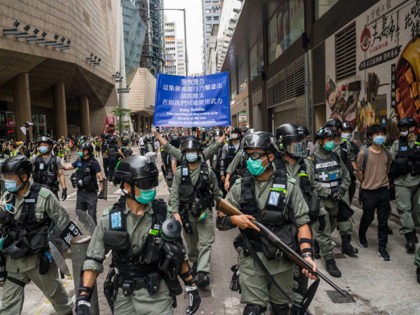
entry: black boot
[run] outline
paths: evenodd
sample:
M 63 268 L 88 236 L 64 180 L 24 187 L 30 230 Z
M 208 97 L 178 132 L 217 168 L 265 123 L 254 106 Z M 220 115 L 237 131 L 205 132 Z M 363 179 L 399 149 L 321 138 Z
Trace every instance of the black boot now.
M 352 246 L 350 242 L 351 238 L 351 236 L 349 235 L 342 235 L 342 253 L 350 256 L 353 257 L 357 256 L 358 252 L 358 249 Z
M 199 288 L 203 288 L 208 286 L 210 283 L 210 279 L 207 272 L 198 271 L 197 276 L 197 285 Z
M 330 260 L 326 260 L 326 269 L 329 274 L 333 277 L 340 278 L 341 276 L 341 272 L 338 268 L 334 259 L 328 259 Z
M 420 267 L 417 267 L 416 273 L 417 277 L 417 281 L 419 285 L 420 283 Z
M 408 254 L 414 254 L 416 248 L 415 243 L 415 232 L 410 232 L 403 235 L 406 237 L 407 242 L 405 246 Z

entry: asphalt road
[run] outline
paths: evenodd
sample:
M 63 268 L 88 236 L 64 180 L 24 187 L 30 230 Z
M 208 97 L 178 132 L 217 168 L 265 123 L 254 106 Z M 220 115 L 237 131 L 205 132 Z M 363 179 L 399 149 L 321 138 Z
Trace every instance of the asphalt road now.
M 344 301 L 338 297 L 326 283 L 322 281 L 313 302 L 310 307 L 310 311 L 315 314 L 420 314 L 420 285 L 416 283 L 415 274 L 414 257 L 406 253 L 404 246 L 405 240 L 398 232 L 399 227 L 397 218 L 393 217 L 388 224 L 395 234 L 389 236 L 388 248 L 392 261 L 384 262 L 378 258 L 376 245 L 377 239 L 377 226 L 375 220 L 366 234 L 370 246 L 365 249 L 359 248 L 359 258 L 352 258 L 341 254 L 340 247 L 340 238 L 338 234 L 334 234 L 334 238 L 337 244 L 336 253 L 336 261 L 343 274 L 342 278 L 337 279 L 331 278 L 335 283 L 349 292 L 353 296 L 353 301 Z M 230 267 L 237 261 L 236 254 L 232 244 L 233 238 L 238 234 L 236 230 L 224 231 L 217 231 L 212 254 L 212 265 L 211 284 L 209 290 L 201 292 L 202 304 L 197 314 L 242 314 L 243 306 L 240 302 L 240 295 L 229 290 L 231 275 Z M 25 287 L 25 302 L 22 314 L 55 314 L 50 304 L 36 286 L 31 283 Z M 98 205 L 98 216 L 105 209 L 110 207 L 120 196 L 120 191 L 109 182 L 108 187 L 108 200 L 99 200 Z M 105 274 L 101 274 L 98 280 L 100 314 L 111 314 L 110 310 L 102 293 Z M 74 209 L 76 202 L 76 193 L 70 184 L 69 177 L 72 171 L 66 172 L 68 190 L 68 199 L 62 203 L 66 209 Z M 160 183 L 157 197 L 167 200 L 169 194 L 161 173 L 159 177 Z M 184 294 L 178 297 L 178 306 L 174 314 L 184 314 L 188 298 Z M 67 292 L 74 298 L 74 286 L 71 276 L 63 280 Z M 356 231 L 361 215 L 361 210 L 353 205 L 355 212 L 354 219 Z M 317 260 L 320 270 L 327 274 L 321 260 Z M 67 264 L 72 265 L 69 259 Z M 357 241 L 353 240 L 354 246 Z

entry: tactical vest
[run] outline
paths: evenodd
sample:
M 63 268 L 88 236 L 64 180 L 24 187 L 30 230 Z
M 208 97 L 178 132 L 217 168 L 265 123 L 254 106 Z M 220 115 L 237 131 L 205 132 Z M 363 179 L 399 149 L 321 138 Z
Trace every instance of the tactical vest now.
M 224 161 L 225 168 L 227 168 L 234 158 L 237 152 L 237 150 L 233 144 L 231 140 L 229 140 L 228 143 L 228 149 L 227 154 L 225 158 L 225 163 Z M 239 150 L 239 145 L 238 148 Z
M 286 202 L 287 185 L 288 177 L 284 164 L 277 159 L 275 161 L 276 169 L 274 173 L 274 177 L 270 193 L 266 202 L 264 209 L 259 209 L 255 194 L 255 190 L 254 177 L 251 175 L 243 176 L 241 184 L 241 193 L 239 205 L 242 212 L 253 216 L 262 223 L 272 226 L 281 225 L 285 222 Z
M 127 214 L 124 213 L 127 196 L 122 196 L 117 203 L 114 204 L 109 214 L 109 230 L 104 232 L 104 244 L 106 249 L 111 249 L 113 257 L 111 267 L 115 267 L 118 271 L 118 286 L 123 288 L 124 295 L 130 295 L 135 290 L 146 288 L 150 295 L 158 292 L 160 280 L 164 279 L 169 288 L 171 295 L 177 295 L 182 293 L 182 289 L 177 278 L 181 271 L 182 264 L 185 258 L 185 250 L 180 241 L 168 242 L 164 241 L 161 237 L 161 227 L 166 218 L 167 210 L 165 202 L 160 199 L 152 201 L 153 216 L 151 227 L 144 243 L 139 251 L 134 252 L 129 233 L 127 231 Z
M 399 145 L 397 155 L 394 161 L 398 168 L 399 175 L 405 175 L 409 173 L 415 175 L 420 174 L 420 135 L 418 135 L 414 143 L 414 146 L 410 148 L 409 143 L 407 138 L 403 137 L 399 137 Z
M 3 252 L 14 259 L 18 259 L 36 254 L 41 253 L 48 248 L 48 231 L 51 220 L 44 211 L 44 218 L 37 219 L 35 215 L 38 197 L 41 187 L 39 184 L 34 184 L 30 186 L 30 191 L 27 197 L 24 198 L 20 216 L 18 220 L 14 220 L 13 214 L 9 214 L 11 222 L 8 224 L 3 226 L 3 231 L 7 235 L 3 247 Z M 11 204 L 15 207 L 15 195 L 12 198 Z
M 339 155 L 332 151 L 327 159 L 323 159 L 316 155 L 314 155 L 315 181 L 319 182 L 321 187 L 330 188 L 330 189 L 338 187 L 341 183 L 342 172 L 340 160 Z
M 213 188 L 210 182 L 209 177 L 209 170 L 206 162 L 202 161 L 200 164 L 200 174 L 198 179 L 195 185 L 193 185 L 190 175 L 190 172 L 188 167 L 188 163 L 183 162 L 181 166 L 181 181 L 179 189 L 180 206 L 184 209 L 190 209 L 198 213 L 197 210 L 202 210 L 213 207 L 214 203 L 214 196 L 212 190 Z
M 58 173 L 57 156 L 51 155 L 49 160 L 46 164 L 41 155 L 40 155 L 35 158 L 34 165 L 33 178 L 34 182 L 39 184 L 48 186 L 48 188 L 54 190 L 58 190 Z
M 346 166 L 350 174 L 352 175 L 354 170 L 353 166 L 350 160 L 349 159 L 349 153 L 348 151 L 351 144 L 346 141 L 342 141 L 344 142 L 340 143 L 340 156 L 342 160 Z
M 96 177 L 96 174 L 92 174 L 92 167 L 93 159 L 91 158 L 87 161 L 80 158 L 77 161 L 77 168 L 76 172 L 77 186 L 79 189 L 88 191 L 95 192 L 99 189 Z
M 319 199 L 312 189 L 310 181 L 307 172 L 306 164 L 304 159 L 300 159 L 299 164 L 300 169 L 298 175 L 300 180 L 299 182 L 299 186 L 301 190 L 304 197 L 305 201 L 308 206 L 309 210 L 309 215 L 312 222 L 319 216 L 319 212 L 320 208 Z

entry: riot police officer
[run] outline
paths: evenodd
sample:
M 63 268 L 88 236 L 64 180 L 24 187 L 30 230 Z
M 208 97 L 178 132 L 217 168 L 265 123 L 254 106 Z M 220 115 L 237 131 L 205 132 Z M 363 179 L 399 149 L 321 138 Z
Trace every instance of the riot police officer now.
M 113 180 L 113 177 L 114 171 L 118 161 L 118 155 L 119 147 L 116 136 L 110 136 L 108 140 L 108 175 L 110 180 Z
M 205 287 L 209 285 L 210 262 L 212 246 L 214 242 L 215 234 L 212 209 L 215 199 L 221 198 L 222 194 L 219 188 L 215 174 L 201 155 L 201 145 L 197 138 L 193 136 L 188 136 L 181 144 L 181 149 L 183 156 L 181 160 L 181 166 L 176 170 L 171 190 L 170 199 L 170 203 L 174 217 L 183 225 L 183 233 L 187 246 L 189 260 L 196 265 L 197 275 L 197 283 L 199 287 Z
M 108 152 L 109 148 L 109 137 L 111 137 L 107 134 L 104 134 L 102 138 L 102 147 L 101 145 L 102 155 L 103 165 L 104 173 L 106 178 L 109 178 L 108 161 L 109 156 Z
M 69 218 L 65 210 L 52 192 L 36 183 L 31 185 L 29 181 L 32 171 L 32 163 L 24 156 L 20 156 L 8 158 L 2 165 L 1 172 L 5 182 L 5 187 L 7 191 L 3 197 L 7 202 L 0 211 L 0 218 L 1 238 L 3 239 L 1 251 L 6 255 L 6 263 L 7 277 L 3 289 L 2 304 L 0 308 L 0 314 L 20 314 L 24 301 L 24 286 L 32 280 L 52 304 L 56 312 L 60 314 L 72 314 L 72 302 L 62 285 L 57 279 L 58 273 L 54 261 L 50 260 L 51 255 L 49 251 L 48 232 L 52 226 L 64 230 L 69 222 Z
M 112 266 L 105 285 L 105 293 L 108 301 L 115 314 L 173 314 L 173 305 L 176 301 L 175 297 L 183 292 L 177 277 L 181 277 L 185 283 L 190 303 L 186 314 L 194 314 L 200 305 L 200 298 L 189 264 L 185 259 L 185 252 L 180 235 L 181 226 L 175 219 L 166 219 L 166 204 L 161 200 L 155 199 L 158 182 L 158 170 L 155 164 L 147 157 L 139 156 L 132 156 L 121 160 L 115 172 L 114 183 L 120 187 L 125 195 L 110 209 L 106 210 L 94 232 L 87 253 L 86 259 L 83 266 L 82 285 L 79 289 L 76 309 L 78 314 L 89 314 L 90 304 L 90 297 L 98 275 L 103 269 L 103 262 L 108 251 L 112 249 Z
M 408 253 L 414 253 L 416 248 L 415 244 L 418 240 L 416 235 L 415 224 L 413 220 L 413 214 L 417 211 L 420 216 L 420 207 L 416 201 L 415 196 L 420 194 L 420 135 L 416 135 L 416 123 L 414 119 L 410 117 L 399 119 L 398 126 L 400 133 L 400 137 L 393 144 L 390 151 L 393 159 L 391 167 L 391 177 L 394 178 L 396 205 L 400 218 L 401 224 L 400 233 L 406 237 L 406 249 Z
M 300 189 L 309 208 L 309 215 L 311 224 L 316 221 L 319 215 L 319 201 L 315 190 L 313 174 L 308 174 L 308 170 L 310 167 L 310 161 L 305 158 L 306 154 L 306 134 L 303 132 L 301 127 L 293 124 L 283 124 L 276 129 L 276 139 L 278 142 L 281 154 L 278 158 L 282 159 L 285 165 L 288 176 L 292 177 L 296 182 Z M 294 301 L 301 304 L 307 291 L 308 280 L 304 276 L 301 269 L 296 264 L 294 275 Z
M 52 144 L 53 146 L 53 141 L 50 137 L 42 136 L 37 140 L 38 148 L 39 155 L 32 159 L 33 169 L 33 178 L 34 182 L 39 184 L 44 187 L 52 191 L 58 198 L 59 182 L 60 182 L 62 189 L 62 201 L 66 200 L 67 196 L 67 189 L 63 170 L 60 157 L 51 154 Z
M 312 154 L 309 158 L 311 162 L 310 165 L 309 174 L 315 178 L 314 185 L 317 193 L 320 199 L 320 211 L 318 221 L 314 223 L 314 227 L 316 234 L 316 240 L 320 248 L 320 255 L 324 258 L 326 265 L 326 269 L 331 276 L 336 277 L 341 277 L 341 273 L 336 264 L 333 251 L 334 247 L 331 235 L 339 223 L 342 242 L 342 252 L 354 257 L 358 251 L 350 243 L 352 234 L 351 209 L 345 196 L 350 184 L 350 177 L 346 167 L 338 154 L 334 152 L 336 133 L 334 130 L 325 127 L 317 130 L 316 135 L 318 146 L 315 146 Z
M 63 168 L 66 170 L 71 170 L 76 169 L 76 172 L 71 175 L 72 186 L 78 189 L 77 194 L 76 209 L 87 211 L 96 223 L 97 199 L 104 199 L 103 188 L 103 178 L 100 166 L 98 162 L 94 157 L 94 153 L 93 146 L 87 142 L 81 148 L 82 151 L 78 153 L 79 157 L 76 161 L 71 164 L 63 164 Z M 99 195 L 97 195 L 98 187 L 100 191 Z
M 242 248 L 239 261 L 239 276 L 241 287 L 241 302 L 246 304 L 243 314 L 260 314 L 264 312 L 269 301 L 272 315 L 289 314 L 289 307 L 288 302 L 292 295 L 294 264 L 281 255 L 276 247 L 252 229 L 257 229 L 250 219 L 254 219 L 266 225 L 283 240 L 298 240 L 291 243 L 295 251 L 300 250 L 304 259 L 316 269 L 316 265 L 312 258 L 311 240 L 312 236 L 310 231 L 308 209 L 298 185 L 292 177 L 288 176 L 282 160 L 274 158 L 277 153 L 274 138 L 270 132 L 259 131 L 245 136 L 243 140 L 243 146 L 246 163 L 249 174 L 237 180 L 228 193 L 226 197 L 228 201 L 241 210 L 244 214 L 230 217 L 230 222 L 241 229 L 240 241 L 236 240 L 236 244 L 241 244 Z M 284 292 L 273 285 L 275 281 Z M 310 274 L 304 271 L 306 275 Z
M 231 132 L 230 137 L 227 143 L 222 147 L 220 167 L 220 177 L 223 182 L 225 182 L 226 170 L 230 164 L 233 160 L 235 156 L 240 149 L 241 132 L 240 128 L 235 127 Z M 230 177 L 230 186 L 233 184 L 237 177 Z

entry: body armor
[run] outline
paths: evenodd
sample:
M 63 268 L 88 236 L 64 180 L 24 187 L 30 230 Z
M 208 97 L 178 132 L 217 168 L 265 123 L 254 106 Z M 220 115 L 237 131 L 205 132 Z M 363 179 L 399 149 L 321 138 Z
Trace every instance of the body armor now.
M 77 169 L 75 173 L 71 177 L 72 186 L 79 189 L 88 191 L 95 192 L 99 189 L 96 177 L 96 174 L 92 174 L 92 163 L 93 161 L 91 157 L 89 160 L 84 160 L 79 158 L 77 162 Z
M 316 155 L 314 155 L 315 180 L 320 183 L 321 187 L 329 188 L 331 189 L 336 188 L 340 186 L 341 182 L 342 173 L 340 160 L 339 156 L 335 153 L 331 152 L 328 158 L 323 159 Z
M 58 191 L 58 174 L 57 161 L 57 157 L 52 154 L 49 160 L 46 164 L 42 156 L 37 156 L 34 163 L 33 178 L 34 182 L 42 185 L 53 191 Z

